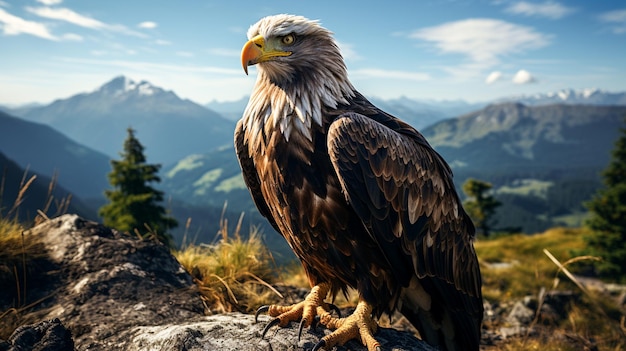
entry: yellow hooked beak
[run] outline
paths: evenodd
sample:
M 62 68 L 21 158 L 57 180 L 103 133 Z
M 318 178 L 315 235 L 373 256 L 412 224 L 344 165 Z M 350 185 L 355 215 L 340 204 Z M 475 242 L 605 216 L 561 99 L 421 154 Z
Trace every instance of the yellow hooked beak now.
M 270 43 L 266 43 L 265 39 L 262 35 L 258 35 L 247 42 L 242 49 L 241 56 L 242 66 L 247 76 L 248 72 L 248 66 L 250 66 L 262 62 L 268 61 L 275 57 L 291 56 L 292 52 L 287 51 L 283 51 L 277 48 L 274 48 Z

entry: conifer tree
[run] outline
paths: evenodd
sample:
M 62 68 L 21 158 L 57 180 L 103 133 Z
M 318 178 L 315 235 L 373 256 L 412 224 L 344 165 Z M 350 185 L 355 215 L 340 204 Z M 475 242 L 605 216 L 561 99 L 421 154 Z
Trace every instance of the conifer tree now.
M 104 191 L 109 203 L 100 208 L 99 214 L 103 219 L 104 224 L 122 231 L 133 233 L 137 231 L 144 237 L 152 234 L 156 234 L 157 239 L 170 247 L 174 244 L 168 230 L 177 226 L 177 221 L 173 218 L 168 216 L 164 207 L 159 204 L 163 201 L 163 192 L 152 187 L 149 183 L 161 182 L 157 174 L 160 168 L 160 164 L 147 164 L 143 146 L 135 136 L 135 131 L 131 128 L 127 128 L 128 136 L 124 143 L 124 148 L 120 155 L 122 160 L 111 160 L 113 170 L 108 176 L 110 183 L 114 189 Z
M 620 128 L 621 135 L 615 144 L 612 154 L 612 160 L 603 173 L 605 187 L 599 190 L 595 197 L 586 204 L 591 213 L 591 217 L 586 223 L 593 233 L 584 237 L 586 244 L 586 254 L 599 257 L 603 260 L 596 265 L 596 269 L 601 276 L 615 281 L 626 282 L 626 128 Z
M 484 236 L 488 237 L 491 233 L 493 218 L 496 208 L 502 204 L 487 192 L 492 188 L 492 184 L 482 181 L 470 178 L 463 185 L 463 192 L 470 198 L 463 203 L 466 211 L 478 229 L 482 232 Z

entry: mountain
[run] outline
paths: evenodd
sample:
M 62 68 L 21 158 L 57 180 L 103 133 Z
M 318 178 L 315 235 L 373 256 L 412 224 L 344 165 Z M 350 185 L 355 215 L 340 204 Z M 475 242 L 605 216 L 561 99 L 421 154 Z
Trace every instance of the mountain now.
M 7 218 L 16 218 L 20 221 L 30 221 L 34 219 L 40 209 L 50 217 L 57 215 L 61 212 L 76 213 L 86 218 L 95 219 L 97 214 L 81 202 L 78 198 L 71 196 L 69 191 L 58 185 L 50 187 L 53 182 L 51 178 L 30 171 L 26 171 L 13 161 L 0 152 L 0 201 L 0 217 Z M 34 176 L 36 177 L 28 187 L 23 186 Z M 22 187 L 26 190 L 20 195 Z M 18 198 L 22 201 L 15 205 Z M 69 199 L 69 204 L 65 205 Z
M 436 150 L 451 164 L 460 193 L 460 185 L 470 177 L 492 182 L 500 200 L 505 204 L 498 210 L 500 225 L 530 233 L 539 231 L 554 225 L 579 225 L 585 209 L 581 206 L 600 186 L 599 173 L 608 163 L 613 146 L 626 113 L 626 107 L 558 105 L 540 106 L 526 106 L 515 102 L 491 105 L 460 117 L 444 120 L 424 129 L 423 133 Z M 236 156 L 231 146 L 205 154 L 192 155 L 163 170 L 163 186 L 168 194 L 198 206 L 207 205 L 218 206 L 228 199 L 228 208 L 234 212 L 243 211 L 259 218 L 241 177 Z M 265 220 L 259 219 L 260 225 L 265 225 Z
M 470 177 L 492 183 L 496 198 L 503 204 L 496 212 L 497 229 L 534 233 L 556 226 L 581 226 L 588 211 L 583 205 L 601 186 L 600 173 L 608 164 L 612 150 L 626 115 L 626 106 L 561 105 L 527 106 L 517 103 L 504 103 L 488 106 L 481 110 L 453 119 L 440 122 L 424 130 L 423 133 L 436 150 L 452 165 L 457 186 Z
M 444 100 L 440 101 L 432 100 L 416 100 L 405 97 L 387 100 L 375 98 L 369 99 L 374 105 L 388 113 L 393 115 L 407 122 L 417 129 L 420 130 L 439 121 L 457 116 L 461 114 L 467 113 L 482 107 L 486 104 L 482 103 L 470 103 L 460 100 Z
M 127 134 L 126 130 L 129 126 L 137 131 L 137 137 L 146 148 L 145 152 L 149 162 L 165 164 L 176 161 L 190 154 L 201 152 L 232 143 L 234 123 L 225 119 L 215 112 L 188 100 L 181 99 L 174 93 L 152 85 L 145 81 L 137 82 L 120 75 L 93 92 L 80 94 L 39 107 L 18 109 L 18 116 L 33 121 L 50 125 L 80 143 L 105 153 L 111 157 L 117 158 Z
M 497 100 L 496 103 L 507 102 L 516 102 L 532 106 L 554 104 L 582 104 L 589 105 L 622 106 L 626 105 L 626 92 L 610 92 L 598 89 L 590 89 L 581 90 L 565 89 L 559 91 L 539 94 L 515 96 Z
M 49 126 L 28 121 L 0 112 L 0 151 L 23 167 L 32 171 L 50 176 L 56 173 L 59 184 L 72 191 L 76 195 L 82 198 L 102 197 L 104 189 L 108 187 L 108 181 L 106 176 L 111 170 L 108 156 L 77 143 Z
M 235 121 L 239 120 L 241 118 L 249 100 L 249 96 L 245 96 L 240 99 L 232 101 L 219 101 L 215 100 L 208 103 L 205 106 L 210 109 L 215 111 L 230 120 Z
M 579 169 L 597 170 L 607 164 L 614 141 L 617 137 L 626 111 L 626 106 L 561 105 L 529 106 L 518 103 L 492 104 L 480 110 L 452 119 L 439 122 L 423 130 L 424 135 L 434 148 L 438 150 L 454 168 L 456 172 L 488 173 L 501 172 L 521 175 L 526 173 L 549 172 Z

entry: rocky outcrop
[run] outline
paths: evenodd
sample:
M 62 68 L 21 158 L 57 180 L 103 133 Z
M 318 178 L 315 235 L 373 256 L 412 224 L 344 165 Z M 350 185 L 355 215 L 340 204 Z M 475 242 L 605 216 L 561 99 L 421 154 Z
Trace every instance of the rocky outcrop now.
M 21 312 L 21 320 L 27 324 L 19 328 L 5 341 L 0 341 L 0 350 L 226 350 L 310 350 L 328 330 L 307 330 L 298 343 L 297 326 L 271 329 L 263 340 L 260 334 L 269 318 L 262 316 L 262 323 L 254 323 L 254 316 L 236 313 L 205 316 L 206 311 L 196 285 L 166 247 L 156 242 L 132 238 L 116 231 L 73 215 L 65 215 L 37 226 L 25 233 L 25 240 L 37 237 L 45 244 L 49 258 L 44 268 L 46 278 L 28 282 L 32 303 L 30 308 Z M 433 350 L 409 333 L 381 327 L 376 336 L 385 350 Z M 365 350 L 357 342 L 351 342 L 334 350 Z M 13 302 L 8 298 L 0 302 L 0 311 L 7 310 Z

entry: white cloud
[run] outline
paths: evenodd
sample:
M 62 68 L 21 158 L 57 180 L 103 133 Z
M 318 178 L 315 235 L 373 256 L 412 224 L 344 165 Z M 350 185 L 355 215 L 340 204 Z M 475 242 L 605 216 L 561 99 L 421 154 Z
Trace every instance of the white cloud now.
M 62 3 L 63 0 L 35 0 L 39 3 L 43 4 L 47 6 L 57 5 L 61 3 Z
M 360 60 L 363 58 L 354 50 L 354 46 L 351 44 L 341 42 L 337 42 L 343 57 L 346 60 L 355 61 Z
M 598 17 L 601 21 L 612 25 L 611 30 L 616 34 L 621 34 L 626 33 L 626 9 L 618 9 L 620 10 L 615 10 L 604 13 Z
M 195 56 L 194 53 L 185 51 L 180 51 L 176 52 L 176 55 L 180 57 L 193 57 Z
M 501 56 L 522 52 L 547 46 L 550 42 L 550 36 L 536 31 L 531 27 L 524 26 L 494 19 L 485 19 L 477 18 L 445 23 L 437 26 L 424 28 L 415 31 L 410 34 L 411 38 L 423 40 L 434 43 L 435 47 L 445 54 L 463 54 L 473 61 L 484 65 L 488 67 L 498 63 Z
M 157 27 L 158 26 L 157 23 L 150 21 L 146 21 L 142 22 L 137 25 L 139 28 L 146 29 L 153 29 Z
M 79 26 L 94 29 L 102 29 L 106 27 L 104 23 L 89 17 L 81 15 L 75 12 L 70 9 L 64 8 L 36 7 L 26 7 L 27 11 L 41 17 L 65 21 Z
M 575 9 L 570 7 L 565 6 L 557 2 L 549 1 L 542 3 L 532 3 L 524 1 L 520 1 L 509 6 L 505 11 L 510 13 L 531 16 L 545 17 L 553 19 L 558 19 L 568 15 L 575 11 Z
M 392 70 L 376 69 L 373 68 L 369 69 L 359 69 L 351 71 L 349 75 L 360 78 L 377 78 L 394 79 L 405 80 L 422 81 L 426 81 L 431 79 L 430 75 L 423 73 Z
M 13 15 L 0 8 L 0 24 L 3 24 L 0 28 L 5 35 L 12 35 L 27 34 L 49 40 L 58 40 L 58 38 L 51 33 L 45 25 L 37 22 L 29 21 Z
M 157 39 L 155 42 L 155 44 L 164 46 L 173 44 L 169 41 L 160 39 Z
M 494 71 L 490 73 L 485 80 L 485 83 L 490 85 L 496 82 L 502 78 L 502 72 L 498 71 Z
M 70 41 L 82 42 L 83 41 L 83 37 L 77 34 L 73 33 L 67 33 L 62 36 L 62 38 L 63 40 Z
M 122 33 L 122 34 L 131 35 L 139 37 L 146 37 L 145 34 L 136 32 L 129 29 L 122 25 L 108 24 L 87 16 L 82 15 L 68 8 L 35 7 L 26 7 L 27 11 L 41 17 L 63 21 L 82 27 L 97 30 L 103 30 Z
M 527 84 L 536 82 L 536 80 L 533 75 L 529 72 L 525 70 L 522 69 L 517 72 L 514 76 L 512 80 L 513 83 L 518 84 Z

